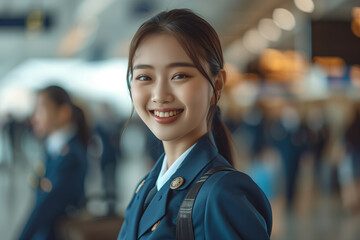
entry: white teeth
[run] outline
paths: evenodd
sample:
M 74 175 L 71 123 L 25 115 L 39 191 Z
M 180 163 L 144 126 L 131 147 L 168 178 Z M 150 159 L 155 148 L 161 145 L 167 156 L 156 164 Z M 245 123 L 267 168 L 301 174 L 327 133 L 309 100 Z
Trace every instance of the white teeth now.
M 162 112 L 158 111 L 154 111 L 154 115 L 155 115 L 162 118 L 171 117 L 176 115 L 180 113 L 182 111 L 178 110 L 174 110 L 176 111 Z

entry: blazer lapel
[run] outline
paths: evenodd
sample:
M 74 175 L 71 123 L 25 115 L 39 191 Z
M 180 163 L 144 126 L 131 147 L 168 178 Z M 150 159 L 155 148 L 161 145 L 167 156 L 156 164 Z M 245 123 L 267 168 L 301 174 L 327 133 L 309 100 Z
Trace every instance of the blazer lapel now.
M 207 134 L 198 141 L 196 145 L 188 155 L 182 164 L 179 168 L 171 177 L 168 181 L 156 194 L 153 199 L 148 206 L 141 217 L 138 230 L 137 239 L 141 238 L 149 229 L 165 215 L 167 211 L 168 199 L 169 191 L 174 191 L 172 195 L 180 192 L 186 189 L 197 177 L 209 162 L 217 156 L 217 149 L 211 142 Z M 184 183 L 180 187 L 176 189 L 170 189 L 170 184 L 176 177 L 181 177 L 184 179 Z M 155 182 L 159 173 L 160 169 L 156 171 Z M 154 185 L 148 186 L 147 193 Z M 143 205 L 144 200 L 143 198 L 142 203 Z
M 218 152 L 216 146 L 212 144 L 207 134 L 200 138 L 196 145 L 186 158 L 182 164 L 179 168 L 173 175 L 168 182 L 167 185 L 170 186 L 170 184 L 175 178 L 180 177 L 184 178 L 184 183 L 178 188 L 172 191 L 179 191 L 187 188 L 198 178 L 205 167 L 217 156 L 218 156 Z
M 158 175 L 161 168 L 162 163 L 161 159 L 163 159 L 163 155 L 159 157 L 159 158 L 153 169 L 145 179 L 145 183 L 134 197 L 134 199 L 131 205 L 133 206 L 130 209 L 129 216 L 131 216 L 129 219 L 129 224 L 127 225 L 129 229 L 127 231 L 130 233 L 129 236 L 132 236 L 132 239 L 136 239 L 136 238 L 138 231 L 139 222 L 142 215 L 143 207 L 146 196 L 155 184 L 157 179 L 157 175 Z
M 169 187 L 164 185 L 155 195 L 154 197 L 148 206 L 145 210 L 140 220 L 137 238 L 139 238 L 150 228 L 159 220 L 166 214 L 167 197 L 170 188 Z
M 129 214 L 131 217 L 128 225 L 129 229 L 127 230 L 132 234 L 129 234 L 133 236 L 133 239 L 135 239 L 138 231 L 138 224 L 140 220 L 142 212 L 143 205 L 146 197 L 148 193 L 151 189 L 155 183 L 156 179 L 152 178 L 146 178 L 143 186 L 140 190 L 136 195 L 133 203 L 132 204 L 132 210 Z

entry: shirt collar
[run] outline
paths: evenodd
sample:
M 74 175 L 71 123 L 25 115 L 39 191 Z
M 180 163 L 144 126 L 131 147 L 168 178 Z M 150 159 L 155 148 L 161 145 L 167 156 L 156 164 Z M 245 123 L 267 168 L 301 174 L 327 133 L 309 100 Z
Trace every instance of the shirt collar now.
M 75 135 L 75 128 L 76 127 L 71 124 L 69 124 L 58 130 L 57 130 L 47 137 L 45 144 L 46 149 L 49 154 L 53 156 L 60 155 L 67 142 Z
M 167 168 L 166 155 L 164 155 L 162 166 L 158 177 L 156 182 L 157 190 L 159 191 L 161 188 L 170 178 L 176 171 L 184 160 L 185 160 L 186 157 L 194 147 L 196 144 L 196 143 L 190 147 L 179 157 L 176 160 L 170 167 L 171 168 Z

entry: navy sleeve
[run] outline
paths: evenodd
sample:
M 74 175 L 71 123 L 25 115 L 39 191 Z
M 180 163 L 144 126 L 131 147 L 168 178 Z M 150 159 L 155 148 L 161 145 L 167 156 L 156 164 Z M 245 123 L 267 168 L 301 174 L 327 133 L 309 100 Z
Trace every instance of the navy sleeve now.
M 216 182 L 211 185 L 206 202 L 204 223 L 205 239 L 209 240 L 216 239 L 223 239 L 262 240 L 270 239 L 272 223 L 271 207 L 266 197 L 257 185 L 245 174 L 238 172 L 228 172 L 221 177 L 216 179 Z
M 19 239 L 31 239 L 36 230 L 40 228 L 40 227 L 49 226 L 60 216 L 64 214 L 66 205 L 70 196 L 69 189 L 71 189 L 74 184 L 74 181 L 77 181 L 77 174 L 79 174 L 79 160 L 74 153 L 70 153 L 60 160 L 62 161 L 57 170 L 55 175 L 49 177 L 52 186 L 50 192 L 42 192 L 38 194 L 38 198 L 36 204 L 24 229 Z

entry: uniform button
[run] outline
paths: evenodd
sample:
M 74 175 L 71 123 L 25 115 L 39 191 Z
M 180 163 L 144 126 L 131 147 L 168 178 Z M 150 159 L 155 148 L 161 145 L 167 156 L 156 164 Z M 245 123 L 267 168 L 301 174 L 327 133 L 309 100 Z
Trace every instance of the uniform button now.
M 52 189 L 52 185 L 51 181 L 47 178 L 42 178 L 40 182 L 40 185 L 41 189 L 45 192 L 50 192 Z
M 171 182 L 170 187 L 172 189 L 176 189 L 182 186 L 183 182 L 184 184 L 184 179 L 182 177 L 178 177 L 176 178 Z
M 155 223 L 151 230 L 151 231 L 155 231 L 158 226 L 159 225 L 161 220 L 159 220 L 159 221 Z
M 146 181 L 147 180 L 143 180 L 139 185 L 137 188 L 135 193 L 137 194 L 144 185 Z
M 37 161 L 34 166 L 35 173 L 40 177 L 44 177 L 46 172 L 46 168 L 44 164 L 45 163 L 40 162 L 42 161 Z

